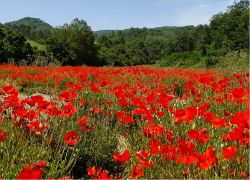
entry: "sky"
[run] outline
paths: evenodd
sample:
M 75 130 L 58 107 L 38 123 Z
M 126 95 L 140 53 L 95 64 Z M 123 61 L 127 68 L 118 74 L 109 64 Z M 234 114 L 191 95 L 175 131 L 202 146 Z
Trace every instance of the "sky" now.
M 70 23 L 74 18 L 78 18 L 86 20 L 93 30 L 116 29 L 124 29 L 132 27 L 145 27 L 176 26 L 207 24 L 213 15 L 226 10 L 229 5 L 232 5 L 235 0 L 0 0 L 0 22 L 3 23 L 19 19 L 25 17 L 32 17 L 39 18 L 52 25 L 53 26 L 59 26 L 65 23 Z

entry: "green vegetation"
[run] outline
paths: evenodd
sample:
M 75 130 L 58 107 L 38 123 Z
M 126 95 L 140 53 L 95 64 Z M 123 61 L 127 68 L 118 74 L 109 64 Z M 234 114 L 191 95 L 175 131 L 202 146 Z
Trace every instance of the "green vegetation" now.
M 75 19 L 70 23 L 72 24 L 65 24 L 63 27 L 54 29 L 51 34 L 47 41 L 48 48 L 49 50 L 57 60 L 61 61 L 63 65 L 80 65 L 84 64 L 89 65 L 98 65 L 96 56 L 97 54 L 97 50 L 94 43 L 95 39 L 94 35 L 91 29 L 84 20 Z
M 8 62 L 17 63 L 20 61 L 26 59 L 24 60 L 31 61 L 33 58 L 34 52 L 32 48 L 29 43 L 27 43 L 25 38 L 21 35 L 15 32 L 16 31 L 11 31 L 5 30 L 0 27 L 0 63 L 6 63 Z
M 180 27 L 168 26 L 153 28 L 133 28 L 122 30 L 104 30 L 93 32 L 85 20 L 74 19 L 70 24 L 66 24 L 60 27 L 54 28 L 40 19 L 27 17 L 17 21 L 7 23 L 0 28 L 3 35 L 0 34 L 0 49 L 1 63 L 5 63 L 10 59 L 14 59 L 16 64 L 22 59 L 27 59 L 27 62 L 42 61 L 38 64 L 47 64 L 43 62 L 56 62 L 63 65 L 84 65 L 101 66 L 105 65 L 112 66 L 138 65 L 145 64 L 157 64 L 161 66 L 193 67 L 196 68 L 209 68 L 227 64 L 227 58 L 231 56 L 235 52 L 248 54 L 249 44 L 249 0 L 243 0 L 230 6 L 226 12 L 217 14 L 212 17 L 209 25 L 188 26 Z M 17 36 L 24 38 L 16 43 L 12 43 Z M 9 38 L 13 35 L 13 39 Z
M 199 60 L 200 62 L 202 57 L 201 54 L 197 51 L 188 51 L 184 52 L 172 53 L 171 55 L 167 55 L 163 57 L 161 63 L 160 61 L 160 65 L 164 67 L 165 66 L 181 66 L 188 67 L 193 65 L 199 63 Z
M 243 0 L 229 7 L 227 11 L 213 16 L 210 22 L 210 25 L 201 25 L 197 26 L 194 30 L 180 35 L 174 42 L 172 47 L 169 47 L 171 50 L 166 53 L 161 60 L 160 65 L 165 66 L 169 66 L 176 65 L 174 66 L 186 67 L 188 63 L 191 67 L 192 65 L 205 63 L 205 67 L 213 67 L 224 64 L 223 67 L 227 64 L 227 68 L 230 65 L 235 65 L 232 63 L 228 63 L 229 60 L 227 58 L 235 56 L 233 52 L 237 51 L 236 54 L 240 54 L 242 51 L 244 54 L 248 54 L 249 44 L 249 0 Z M 201 57 L 198 63 L 197 60 L 198 54 L 190 51 L 200 51 L 200 55 Z M 238 56 L 239 59 L 242 56 Z
M 33 49 L 36 49 L 40 51 L 45 51 L 46 50 L 46 46 L 35 41 L 31 40 L 27 40 L 26 42 L 30 44 Z
M 171 43 L 176 39 L 177 39 L 180 33 L 190 32 L 195 27 L 191 26 L 184 27 L 167 27 L 159 29 L 160 28 L 152 29 L 143 28 L 141 29 L 137 28 L 133 28 L 122 31 L 115 32 L 109 33 L 111 34 L 97 36 L 97 44 L 99 47 L 99 56 L 104 64 L 117 66 L 130 65 L 149 64 L 153 64 L 162 57 L 164 52 L 168 52 Z
M 45 38 L 46 38 L 49 36 L 50 32 L 53 28 L 52 26 L 38 18 L 37 18 L 26 17 L 19 20 L 10 22 L 5 24 L 5 27 L 11 30 L 13 30 L 19 32 L 28 39 L 39 41 L 43 42 Z

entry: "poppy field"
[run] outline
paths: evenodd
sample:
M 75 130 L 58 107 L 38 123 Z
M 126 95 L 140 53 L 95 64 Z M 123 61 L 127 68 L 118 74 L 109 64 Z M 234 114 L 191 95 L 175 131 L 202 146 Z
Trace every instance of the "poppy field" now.
M 0 70 L 0 179 L 76 179 L 80 178 L 93 179 L 135 179 L 139 178 L 148 179 L 156 178 L 167 179 L 213 178 L 248 179 L 249 175 L 249 73 L 227 73 L 214 70 L 203 70 L 168 68 L 161 68 L 144 66 L 126 67 L 104 67 L 100 68 L 92 67 L 34 67 L 7 65 L 1 65 Z

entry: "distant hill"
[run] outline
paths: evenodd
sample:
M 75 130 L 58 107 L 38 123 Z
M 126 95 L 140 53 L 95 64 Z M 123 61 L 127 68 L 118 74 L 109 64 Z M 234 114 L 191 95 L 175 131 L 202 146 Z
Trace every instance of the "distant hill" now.
M 37 40 L 44 39 L 48 36 L 50 32 L 54 27 L 40 19 L 41 18 L 26 17 L 18 20 L 5 23 L 4 26 L 11 29 L 23 34 L 27 39 Z M 120 31 L 126 31 L 130 29 L 129 27 L 129 29 L 113 30 L 101 30 L 95 31 L 93 32 L 97 35 L 106 35 Z M 155 30 L 172 30 L 184 28 L 189 26 L 178 27 L 180 26 L 161 26 L 163 27 L 148 28 L 146 29 Z M 144 29 L 142 28 L 135 28 L 138 29 Z
M 95 31 L 93 32 L 97 35 L 106 35 L 111 33 L 114 32 L 121 31 L 119 30 L 97 30 L 99 31 Z
M 163 30 L 170 31 L 174 30 L 173 31 L 181 29 L 195 28 L 194 27 L 193 25 L 188 25 L 190 26 L 163 26 L 159 27 L 147 28 L 145 29 L 152 30 Z M 116 30 L 101 30 L 95 31 L 93 32 L 97 35 L 107 35 L 112 33 L 116 33 L 120 31 L 125 32 L 129 31 L 132 29 L 130 28 L 126 29 Z M 133 28 L 135 29 L 139 29 L 141 30 L 146 28 Z
M 4 26 L 12 30 L 13 30 L 17 31 L 21 33 L 28 39 L 36 40 L 41 39 L 43 39 L 47 37 L 52 29 L 54 27 L 49 24 L 38 18 L 26 17 L 19 20 L 5 23 Z

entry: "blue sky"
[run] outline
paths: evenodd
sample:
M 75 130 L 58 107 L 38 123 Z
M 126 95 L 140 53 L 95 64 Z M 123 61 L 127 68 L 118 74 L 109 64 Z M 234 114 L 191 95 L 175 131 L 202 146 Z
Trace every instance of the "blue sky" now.
M 77 17 L 86 20 L 93 30 L 112 29 L 123 29 L 133 27 L 148 27 L 171 26 L 193 25 L 204 24 L 208 23 L 212 16 L 213 15 L 219 12 L 225 11 L 229 5 L 232 5 L 235 0 L 1 0 L 0 9 L 0 22 L 4 23 L 10 21 L 16 20 L 27 16 L 40 18 L 45 21 L 54 26 L 64 25 L 62 24 L 67 23 Z

